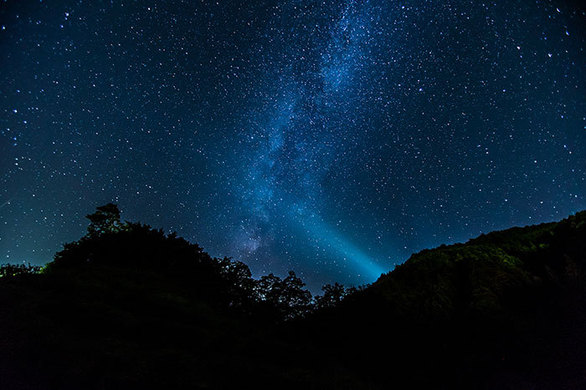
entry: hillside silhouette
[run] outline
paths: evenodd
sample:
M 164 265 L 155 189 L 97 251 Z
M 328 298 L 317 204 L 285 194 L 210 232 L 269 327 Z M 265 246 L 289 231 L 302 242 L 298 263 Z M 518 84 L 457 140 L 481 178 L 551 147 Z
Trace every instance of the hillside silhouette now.
M 298 389 L 385 389 L 389 388 L 466 389 L 586 389 L 586 210 L 559 222 L 489 233 L 464 243 L 422 251 L 369 286 L 348 289 L 338 284 L 324 286 L 323 294 L 314 298 L 293 271 L 283 278 L 270 274 L 254 280 L 246 264 L 226 258 L 212 258 L 197 245 L 146 225 L 121 221 L 118 207 L 108 203 L 89 215 L 88 233 L 78 241 L 66 245 L 46 267 L 4 265 L 0 271 L 0 389 L 132 389 L 136 388 L 201 389 Z

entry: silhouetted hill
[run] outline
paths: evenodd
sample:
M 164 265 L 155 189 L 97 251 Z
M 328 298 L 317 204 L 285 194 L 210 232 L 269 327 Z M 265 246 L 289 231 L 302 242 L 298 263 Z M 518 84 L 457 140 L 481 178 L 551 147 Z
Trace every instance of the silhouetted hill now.
M 316 334 L 313 342 L 335 353 L 344 353 L 350 366 L 377 383 L 394 384 L 408 388 L 573 389 L 586 388 L 586 211 L 559 222 L 506 230 L 483 235 L 464 244 L 458 244 L 420 252 L 366 289 L 349 297 L 335 310 L 317 315 L 304 329 L 303 338 Z
M 586 211 L 559 222 L 494 232 L 460 244 L 422 251 L 366 288 L 347 290 L 338 285 L 329 287 L 315 302 L 294 273 L 282 279 L 270 274 L 255 281 L 244 264 L 227 259 L 212 258 L 196 245 L 141 224 L 121 223 L 116 205 L 106 205 L 90 216 L 88 235 L 64 248 L 44 270 L 3 266 L 0 281 L 0 389 L 108 389 L 151 388 L 236 389 L 254 388 L 367 389 L 405 388 L 446 389 L 586 389 Z

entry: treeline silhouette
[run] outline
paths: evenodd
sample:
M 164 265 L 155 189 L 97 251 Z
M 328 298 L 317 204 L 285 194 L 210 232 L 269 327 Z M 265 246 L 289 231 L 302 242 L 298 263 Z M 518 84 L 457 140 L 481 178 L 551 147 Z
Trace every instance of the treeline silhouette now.
M 87 216 L 90 222 L 86 236 L 75 242 L 66 244 L 63 250 L 55 254 L 55 260 L 46 267 L 42 272 L 53 272 L 58 269 L 85 266 L 112 266 L 154 270 L 161 275 L 171 278 L 179 284 L 184 285 L 191 295 L 197 296 L 218 307 L 228 307 L 232 310 L 263 317 L 264 320 L 281 321 L 302 317 L 319 308 L 333 306 L 348 294 L 354 292 L 357 288 L 346 288 L 338 283 L 323 286 L 324 295 L 314 297 L 305 287 L 304 282 L 291 270 L 285 278 L 270 274 L 254 279 L 247 265 L 229 258 L 213 258 L 205 252 L 196 244 L 192 244 L 172 233 L 167 235 L 161 230 L 157 230 L 148 225 L 120 221 L 120 211 L 115 204 L 111 203 L 97 208 L 96 212 Z M 31 273 L 41 270 L 30 267 Z
M 117 205 L 106 204 L 87 216 L 90 222 L 86 236 L 65 246 L 47 266 L 3 265 L 0 269 L 0 389 L 82 389 L 154 388 L 235 389 L 258 388 L 363 389 L 410 388 L 441 389 L 577 389 L 586 388 L 586 211 L 559 222 L 495 232 L 458 244 L 420 252 L 370 286 L 350 289 L 338 284 L 324 286 L 322 295 L 313 297 L 293 271 L 283 278 L 270 274 L 255 280 L 246 264 L 227 258 L 212 258 L 197 245 L 144 224 L 121 221 Z

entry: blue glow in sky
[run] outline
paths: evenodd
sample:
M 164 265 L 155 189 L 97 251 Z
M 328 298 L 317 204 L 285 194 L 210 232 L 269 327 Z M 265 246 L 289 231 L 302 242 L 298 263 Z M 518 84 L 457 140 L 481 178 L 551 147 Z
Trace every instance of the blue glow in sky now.
M 116 202 L 126 218 L 176 232 L 216 256 L 231 256 L 248 264 L 256 276 L 271 272 L 282 276 L 292 269 L 316 292 L 325 283 L 361 284 L 372 281 L 417 250 L 460 241 L 494 230 L 561 219 L 586 207 L 586 53 L 585 12 L 562 1 L 389 1 L 385 0 L 267 1 L 91 1 L 44 2 L 7 0 L 0 7 L 0 255 L 3 261 L 46 263 L 64 242 L 77 240 L 86 230 L 85 216 L 101 204 Z
M 378 264 L 376 260 L 367 254 L 356 245 L 347 237 L 344 236 L 327 224 L 319 217 L 314 214 L 310 214 L 299 208 L 295 219 L 299 224 L 300 228 L 305 232 L 308 238 L 308 245 L 313 246 L 319 251 L 327 252 L 328 255 L 336 259 L 342 264 L 347 265 L 351 272 L 356 272 L 358 278 L 362 278 L 365 284 L 378 278 L 381 274 L 389 271 L 388 266 Z

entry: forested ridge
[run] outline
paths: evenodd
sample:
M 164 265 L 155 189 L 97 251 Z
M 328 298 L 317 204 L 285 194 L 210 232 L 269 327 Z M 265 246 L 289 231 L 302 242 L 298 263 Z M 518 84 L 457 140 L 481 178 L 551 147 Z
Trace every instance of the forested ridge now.
M 121 221 L 118 207 L 108 203 L 89 215 L 88 233 L 78 241 L 66 244 L 45 267 L 3 265 L 0 272 L 0 388 L 24 389 L 209 388 L 213 389 L 264 388 L 364 389 L 408 388 L 469 389 L 586 389 L 586 212 L 580 212 L 562 221 L 490 233 L 463 243 L 421 251 L 368 287 L 347 288 L 338 284 L 324 286 L 323 294 L 313 297 L 293 271 L 283 277 L 271 274 L 255 279 L 245 264 L 230 258 L 213 258 L 195 244 L 144 224 Z

